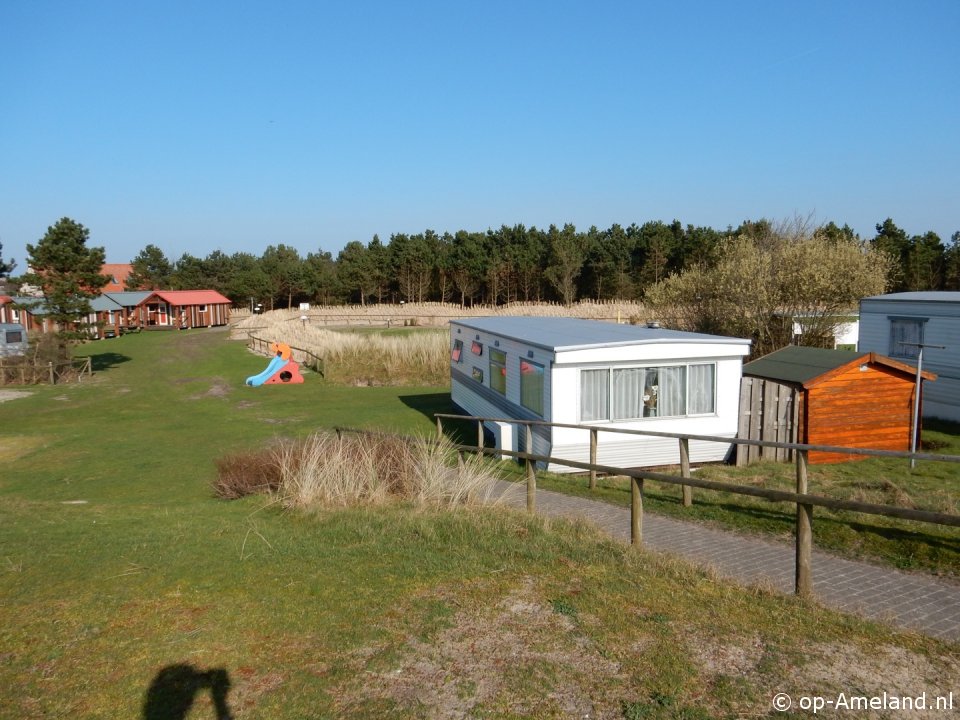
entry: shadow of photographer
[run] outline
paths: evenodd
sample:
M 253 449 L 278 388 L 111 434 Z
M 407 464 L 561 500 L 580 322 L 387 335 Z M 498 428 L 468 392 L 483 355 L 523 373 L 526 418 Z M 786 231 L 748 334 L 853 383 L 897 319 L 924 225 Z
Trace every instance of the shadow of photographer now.
M 201 671 L 191 665 L 178 664 L 166 667 L 156 675 L 147 692 L 143 707 L 143 720 L 185 720 L 198 694 L 209 691 L 216 713 L 216 720 L 231 720 L 232 716 L 226 699 L 230 688 L 229 675 L 225 669 L 219 668 Z

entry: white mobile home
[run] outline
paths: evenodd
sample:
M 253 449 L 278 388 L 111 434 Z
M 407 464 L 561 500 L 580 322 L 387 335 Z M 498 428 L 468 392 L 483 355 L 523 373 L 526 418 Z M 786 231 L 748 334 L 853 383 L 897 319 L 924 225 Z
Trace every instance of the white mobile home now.
M 453 403 L 469 415 L 503 418 L 731 437 L 736 437 L 742 360 L 749 351 L 750 340 L 597 321 L 557 317 L 482 317 L 451 321 L 451 391 Z M 599 432 L 597 463 L 624 468 L 678 463 L 678 441 L 671 439 Z M 582 429 L 538 427 L 534 432 L 534 453 L 589 463 L 591 433 Z M 489 423 L 499 449 L 524 450 L 525 433 L 512 423 Z M 730 447 L 724 443 L 691 441 L 691 461 L 722 461 Z M 577 471 L 554 463 L 548 469 L 555 471 Z
M 893 293 L 865 298 L 860 303 L 859 351 L 876 352 L 916 366 L 921 345 L 923 345 L 923 369 L 938 374 L 937 382 L 924 386 L 922 415 L 960 421 L 960 292 L 925 291 Z
M 27 334 L 24 325 L 17 323 L 0 323 L 0 357 L 9 356 L 17 356 L 24 355 L 28 348 Z

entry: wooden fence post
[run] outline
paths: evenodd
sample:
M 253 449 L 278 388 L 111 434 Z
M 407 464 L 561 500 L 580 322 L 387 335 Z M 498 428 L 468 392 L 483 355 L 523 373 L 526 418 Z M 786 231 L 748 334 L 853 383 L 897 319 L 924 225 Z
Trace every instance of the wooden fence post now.
M 812 522 L 813 506 L 805 503 L 797 503 L 796 538 L 796 557 L 795 594 L 802 596 L 810 596 L 813 590 L 811 574 L 812 544 Z M 801 494 L 806 494 L 808 490 L 807 473 L 808 453 L 805 449 L 796 452 L 796 493 Z
M 484 446 L 484 428 L 482 420 L 477 420 L 477 441 L 478 453 L 482 454 L 482 449 Z
M 681 470 L 681 476 L 685 478 L 690 478 L 689 438 L 681 438 L 679 441 Z M 688 507 L 692 506 L 692 488 L 688 485 L 682 485 L 682 503 L 684 507 Z
M 442 420 L 440 417 L 436 417 L 436 421 L 437 433 L 438 440 L 442 439 L 443 434 L 442 425 Z
M 535 461 L 530 458 L 526 458 L 526 489 L 527 511 L 534 514 L 536 510 L 536 476 Z M 525 448 L 527 454 L 533 454 L 533 434 L 531 425 L 526 423 Z
M 52 362 L 48 362 L 49 372 L 49 380 L 51 385 L 55 385 L 55 372 L 54 367 Z
M 631 483 L 631 544 L 635 546 L 642 546 L 643 498 L 642 500 L 643 486 L 643 480 L 638 478 L 632 478 Z
M 591 466 L 595 466 L 597 463 L 597 455 L 598 429 L 594 427 L 590 429 L 590 457 L 589 461 Z M 589 475 L 589 489 L 593 490 L 596 489 L 596 483 L 597 475 L 595 467 L 590 468 Z

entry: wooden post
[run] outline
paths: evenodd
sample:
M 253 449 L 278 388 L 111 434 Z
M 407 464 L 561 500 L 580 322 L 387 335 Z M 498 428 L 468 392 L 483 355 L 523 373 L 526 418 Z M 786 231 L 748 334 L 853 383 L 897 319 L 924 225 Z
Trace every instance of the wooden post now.
M 813 590 L 811 574 L 812 542 L 812 523 L 813 505 L 797 502 L 795 593 L 800 596 L 810 596 Z M 796 493 L 801 494 L 806 494 L 808 490 L 807 473 L 808 453 L 805 449 L 796 452 Z
M 590 456 L 589 461 L 591 466 L 595 466 L 597 462 L 597 454 L 598 432 L 597 428 L 590 428 Z M 589 473 L 589 489 L 594 490 L 596 487 L 596 483 L 597 475 L 595 467 L 591 467 Z
M 679 438 L 681 472 L 681 476 L 685 478 L 690 478 L 689 438 Z M 688 485 L 682 485 L 682 503 L 684 507 L 688 507 L 692 506 L 692 488 Z
M 477 441 L 478 453 L 482 454 L 482 449 L 484 446 L 484 442 L 483 421 L 478 419 L 477 424 Z
M 55 385 L 55 372 L 54 367 L 52 362 L 48 362 L 49 370 L 49 380 L 51 385 Z
M 440 417 L 436 417 L 437 436 L 438 440 L 441 440 L 443 436 L 442 424 L 442 420 Z
M 531 514 L 536 512 L 536 476 L 535 461 L 530 458 L 526 459 L 526 475 L 527 485 L 526 489 L 527 495 L 527 509 Z M 533 437 L 532 426 L 526 423 L 525 446 L 526 454 L 533 454 Z
M 631 487 L 631 544 L 638 547 L 642 546 L 642 536 L 643 504 L 642 496 L 643 490 L 643 480 L 638 478 L 632 478 Z

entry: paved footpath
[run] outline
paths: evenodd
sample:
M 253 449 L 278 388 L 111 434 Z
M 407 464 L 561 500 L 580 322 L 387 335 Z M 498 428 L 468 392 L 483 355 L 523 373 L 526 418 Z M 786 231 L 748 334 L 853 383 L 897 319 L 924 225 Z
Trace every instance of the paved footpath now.
M 908 573 L 863 562 L 848 560 L 815 550 L 811 561 L 815 597 L 824 605 L 837 610 L 854 613 L 949 641 L 960 641 L 960 583 L 915 573 Z M 673 519 L 645 512 L 643 519 L 643 541 L 646 549 L 677 555 L 695 563 L 714 567 L 719 574 L 745 584 L 763 583 L 785 593 L 794 592 L 795 545 L 706 527 L 697 523 Z M 536 499 L 537 512 L 548 516 L 588 519 L 621 540 L 630 541 L 630 513 L 628 509 L 601 502 L 538 489 Z M 526 508 L 526 488 L 524 484 L 501 482 L 502 501 L 511 506 Z

